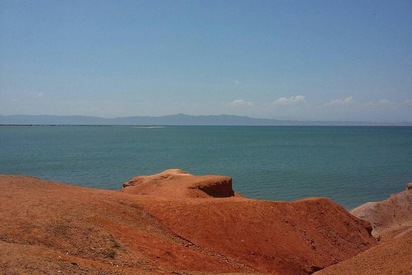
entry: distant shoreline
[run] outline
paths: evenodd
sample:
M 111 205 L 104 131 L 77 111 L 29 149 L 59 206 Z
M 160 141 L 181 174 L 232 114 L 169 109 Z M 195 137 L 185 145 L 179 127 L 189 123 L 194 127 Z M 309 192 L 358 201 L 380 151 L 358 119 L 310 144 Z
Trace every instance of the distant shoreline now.
M 254 118 L 246 116 L 224 115 L 207 115 L 195 116 L 183 114 L 175 114 L 177 115 L 155 116 L 138 116 L 111 118 L 107 118 L 84 116 L 24 115 L 0 115 L 0 126 L 21 126 L 19 125 L 36 126 L 44 125 L 51 126 L 63 125 L 74 126 L 412 126 L 412 122 L 382 122 L 360 121 L 311 121 L 289 120 L 283 120 L 259 118 Z
M 132 124 L 122 125 L 111 124 L 113 125 L 89 124 L 0 124 L 0 127 L 131 127 L 145 129 L 149 129 L 171 127 L 401 127 L 412 127 L 412 125 L 403 125 L 391 124 L 383 125 L 385 124 L 373 125 L 367 125 L 369 124 L 361 125 L 345 125 L 347 124 L 337 125 L 332 124 L 324 125 L 313 125 L 309 124 L 305 125 L 156 125 L 136 125 Z

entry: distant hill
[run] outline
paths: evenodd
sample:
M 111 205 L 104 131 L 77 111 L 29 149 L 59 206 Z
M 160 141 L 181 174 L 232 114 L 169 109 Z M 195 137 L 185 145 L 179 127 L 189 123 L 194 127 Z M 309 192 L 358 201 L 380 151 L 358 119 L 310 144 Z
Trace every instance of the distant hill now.
M 183 114 L 176 114 L 156 117 L 152 116 L 136 116 L 113 118 L 104 118 L 88 116 L 61 116 L 39 115 L 7 115 L 9 116 L 0 115 L 0 125 L 144 125 L 142 126 L 154 125 L 221 125 L 265 126 L 278 126 L 285 125 L 289 126 L 320 125 L 335 125 L 339 126 L 348 125 L 389 125 L 412 126 L 412 123 L 377 123 L 357 121 L 298 121 L 254 118 L 245 116 L 225 115 L 205 115 L 195 116 Z

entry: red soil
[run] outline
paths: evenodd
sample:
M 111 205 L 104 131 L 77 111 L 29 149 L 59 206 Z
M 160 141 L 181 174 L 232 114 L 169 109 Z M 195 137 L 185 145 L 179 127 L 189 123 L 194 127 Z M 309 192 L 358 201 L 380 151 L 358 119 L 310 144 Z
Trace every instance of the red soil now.
M 204 177 L 193 185 L 184 181 L 174 180 L 175 189 L 168 183 L 161 184 L 143 195 L 126 188 L 122 192 L 90 189 L 46 181 L 31 177 L 0 175 L 0 274 L 62 273 L 66 274 L 83 273 L 122 274 L 167 273 L 181 274 L 236 273 L 308 274 L 317 270 L 352 257 L 374 246 L 377 241 L 368 233 L 371 229 L 368 223 L 354 217 L 337 204 L 325 198 L 315 198 L 294 202 L 276 202 L 252 200 L 234 196 L 219 198 L 227 190 L 228 180 L 218 185 L 215 180 L 221 181 L 220 176 Z
M 371 223 L 373 227 L 373 234 L 380 240 L 380 244 L 354 257 L 327 268 L 317 273 L 330 275 L 339 274 L 357 275 L 362 274 L 366 275 L 385 274 L 412 274 L 412 184 L 408 184 L 408 188 L 404 191 L 397 194 L 391 195 L 388 199 L 378 202 L 370 202 L 356 208 L 351 211 L 352 214 Z
M 411 275 L 412 273 L 412 237 L 397 239 L 382 243 L 354 257 L 347 260 L 326 268 L 316 273 L 316 275 L 334 275 L 338 274 L 343 275 L 371 275 L 382 274 Z

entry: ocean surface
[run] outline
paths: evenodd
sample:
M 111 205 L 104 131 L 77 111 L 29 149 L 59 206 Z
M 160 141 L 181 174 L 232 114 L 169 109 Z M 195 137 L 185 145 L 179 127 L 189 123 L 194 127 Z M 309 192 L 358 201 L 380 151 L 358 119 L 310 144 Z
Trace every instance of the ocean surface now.
M 369 201 L 385 200 L 389 195 L 405 190 L 407 183 L 412 181 L 412 127 L 287 127 L 198 126 L 135 127 L 131 126 L 0 126 L 0 173 L 27 175 L 88 187 L 117 190 L 121 188 L 122 183 L 137 175 L 155 174 L 169 168 L 179 168 L 193 174 L 220 174 L 233 177 L 233 189 L 246 197 L 269 200 L 283 200 L 290 201 L 312 196 L 328 197 L 349 209 Z

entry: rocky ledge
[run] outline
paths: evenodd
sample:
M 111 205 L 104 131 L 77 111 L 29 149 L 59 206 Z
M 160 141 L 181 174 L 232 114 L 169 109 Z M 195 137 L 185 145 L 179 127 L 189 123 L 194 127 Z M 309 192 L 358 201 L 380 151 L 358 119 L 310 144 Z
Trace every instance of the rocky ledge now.
M 122 192 L 141 195 L 150 195 L 159 197 L 174 198 L 198 198 L 221 197 L 234 197 L 235 193 L 232 188 L 232 180 L 230 177 L 217 175 L 195 176 L 179 169 L 170 169 L 154 175 L 144 176 L 137 176 L 123 184 Z

